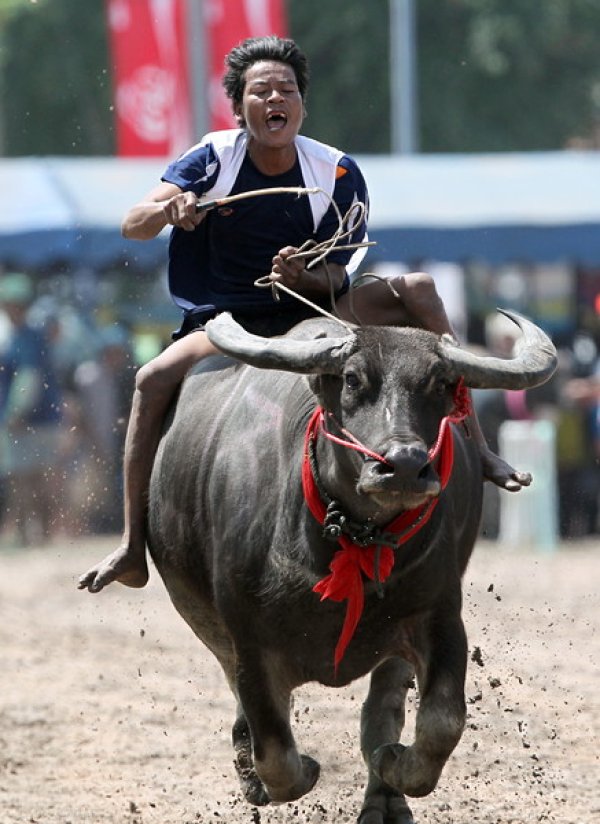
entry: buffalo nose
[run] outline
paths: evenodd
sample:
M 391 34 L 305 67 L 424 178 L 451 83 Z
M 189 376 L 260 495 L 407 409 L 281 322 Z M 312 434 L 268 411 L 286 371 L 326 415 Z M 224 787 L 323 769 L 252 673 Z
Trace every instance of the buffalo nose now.
M 376 470 L 381 474 L 392 474 L 396 476 L 408 479 L 413 478 L 417 478 L 420 474 L 429 464 L 427 450 L 419 443 L 406 444 L 398 442 L 393 442 L 383 451 L 382 456 L 385 460 L 385 463 L 379 463 Z

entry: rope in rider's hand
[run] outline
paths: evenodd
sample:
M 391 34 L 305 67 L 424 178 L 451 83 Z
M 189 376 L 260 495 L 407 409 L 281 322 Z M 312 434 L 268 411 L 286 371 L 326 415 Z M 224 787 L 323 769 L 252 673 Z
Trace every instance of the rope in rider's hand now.
M 314 255 L 314 259 L 304 268 L 311 269 L 323 260 L 328 280 L 331 307 L 335 312 L 335 291 L 325 258 L 332 251 L 363 248 L 376 245 L 376 243 L 367 241 L 350 244 L 339 244 L 339 241 L 352 235 L 358 226 L 365 220 L 366 214 L 365 204 L 359 201 L 353 204 L 343 217 L 334 199 L 328 196 L 338 218 L 338 228 L 331 238 L 318 244 L 312 240 L 306 241 L 295 254 L 289 256 L 288 260 Z M 274 299 L 278 300 L 276 289 L 284 291 L 310 306 L 323 315 L 336 320 L 348 329 L 351 328 L 337 316 L 327 312 L 321 307 L 308 300 L 298 293 L 279 283 L 271 280 L 269 275 L 255 281 L 255 285 L 264 288 L 268 286 L 272 287 Z M 374 273 L 362 273 L 350 284 L 348 310 L 355 323 L 360 326 L 361 322 L 354 311 L 354 290 L 367 279 L 374 279 L 383 283 L 389 290 L 394 298 L 402 300 L 390 279 L 381 276 Z M 351 227 L 346 229 L 355 210 L 357 214 Z
M 245 192 L 210 201 L 198 202 L 196 206 L 196 212 L 207 211 L 239 200 L 256 196 L 290 193 L 298 195 L 322 194 L 326 196 L 335 211 L 338 222 L 338 228 L 330 238 L 319 243 L 311 239 L 307 240 L 294 254 L 289 256 L 289 260 L 309 257 L 314 258 L 304 267 L 308 270 L 315 268 L 319 263 L 323 262 L 328 282 L 331 307 L 335 312 L 335 289 L 325 258 L 333 251 L 363 248 L 376 245 L 374 242 L 365 241 L 345 244 L 339 242 L 351 236 L 359 225 L 366 219 L 366 205 L 360 201 L 354 202 L 343 217 L 332 196 L 320 187 L 274 187 Z M 351 328 L 339 318 L 278 281 L 271 279 L 271 275 L 266 275 L 254 281 L 254 285 L 260 288 L 272 288 L 274 300 L 279 300 L 278 291 L 283 291 L 308 305 L 316 311 L 339 322 L 348 329 Z M 350 299 L 352 315 L 352 300 Z
M 339 241 L 351 236 L 359 225 L 366 219 L 366 208 L 364 203 L 358 201 L 351 206 L 343 217 L 337 205 L 331 197 L 330 199 L 338 218 L 338 230 L 328 239 L 319 243 L 309 239 L 299 248 L 298 252 L 290 256 L 290 260 L 300 257 L 314 256 L 313 260 L 306 266 L 307 270 L 313 268 L 334 250 L 343 250 L 363 248 L 375 245 L 374 242 L 365 241 L 357 243 L 345 244 L 340 244 Z M 350 227 L 350 220 L 354 216 L 354 221 Z M 352 214 L 356 211 L 356 216 Z
M 309 257 L 314 258 L 304 267 L 308 270 L 315 268 L 319 263 L 323 263 L 328 281 L 330 304 L 335 313 L 335 288 L 327 264 L 326 257 L 333 251 L 363 248 L 376 245 L 372 242 L 366 241 L 344 244 L 339 242 L 351 236 L 359 225 L 365 220 L 366 212 L 365 204 L 358 201 L 349 208 L 345 215 L 342 215 L 337 204 L 329 194 L 320 189 L 319 191 L 327 196 L 336 213 L 338 221 L 338 228 L 330 238 L 319 243 L 310 238 L 293 254 L 286 259 L 291 260 Z M 292 289 L 266 275 L 256 280 L 254 285 L 260 288 L 272 288 L 274 300 L 280 300 L 278 292 L 283 291 L 309 306 L 319 313 L 337 321 L 349 330 L 351 328 L 335 314 L 330 313 Z

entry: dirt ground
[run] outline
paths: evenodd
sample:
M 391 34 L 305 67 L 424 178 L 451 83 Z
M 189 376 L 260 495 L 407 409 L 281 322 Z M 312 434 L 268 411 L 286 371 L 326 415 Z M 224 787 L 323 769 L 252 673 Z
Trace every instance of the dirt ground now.
M 154 569 L 147 589 L 135 591 L 116 585 L 95 596 L 76 590 L 76 576 L 113 546 L 113 540 L 95 539 L 81 543 L 68 540 L 43 549 L 0 553 L 0 824 L 193 824 L 216 821 L 231 824 L 312 824 L 356 821 L 365 778 L 358 748 L 359 709 L 367 684 L 363 680 L 339 691 L 308 685 L 295 695 L 295 731 L 303 750 L 321 760 L 322 773 L 316 788 L 299 802 L 256 810 L 240 800 L 229 741 L 234 705 L 218 667 L 173 609 Z M 467 686 L 468 726 L 433 795 L 411 803 L 419 824 L 501 824 L 539 822 L 591 824 L 600 820 L 600 541 L 565 546 L 552 555 L 517 553 L 486 542 L 478 546 L 465 580 L 465 614 L 471 653 Z M 413 732 L 415 697 L 411 694 L 406 740 Z

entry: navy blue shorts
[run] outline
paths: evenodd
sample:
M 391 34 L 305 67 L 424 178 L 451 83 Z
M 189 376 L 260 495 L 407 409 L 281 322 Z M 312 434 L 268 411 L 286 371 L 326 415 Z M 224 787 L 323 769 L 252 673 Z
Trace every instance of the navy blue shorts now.
M 283 335 L 294 326 L 304 320 L 319 315 L 316 310 L 300 301 L 296 300 L 292 303 L 275 304 L 271 307 L 259 311 L 229 310 L 233 318 L 249 333 L 267 337 Z M 220 312 L 216 307 L 203 307 L 185 312 L 181 328 L 172 334 L 172 340 L 178 340 L 191 332 L 204 329 L 206 323 Z M 316 304 L 331 313 L 329 297 L 324 296 L 318 300 L 310 299 Z M 336 299 L 348 291 L 347 282 L 336 294 Z

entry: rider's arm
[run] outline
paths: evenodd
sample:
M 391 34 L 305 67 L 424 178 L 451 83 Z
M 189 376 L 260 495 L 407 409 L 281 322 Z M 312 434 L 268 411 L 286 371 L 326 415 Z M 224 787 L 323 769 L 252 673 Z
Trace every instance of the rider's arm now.
M 172 183 L 162 182 L 156 187 L 141 201 L 132 207 L 126 214 L 122 221 L 121 228 L 122 235 L 127 239 L 144 240 L 154 238 L 167 225 L 177 226 L 188 231 L 193 231 L 204 217 L 205 213 L 196 214 L 196 204 L 198 197 L 192 191 L 185 192 L 178 186 Z

